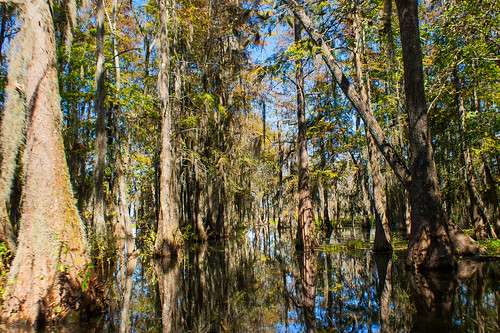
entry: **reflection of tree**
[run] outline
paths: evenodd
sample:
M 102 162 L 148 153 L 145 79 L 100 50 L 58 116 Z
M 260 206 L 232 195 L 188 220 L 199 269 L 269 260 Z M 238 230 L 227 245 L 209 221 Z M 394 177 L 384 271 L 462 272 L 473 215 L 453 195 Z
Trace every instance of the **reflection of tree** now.
M 323 277 L 328 281 L 318 281 L 317 313 L 318 313 L 317 322 L 318 329 L 329 329 L 333 328 L 337 331 L 351 331 L 372 330 L 372 325 L 378 323 L 376 297 L 375 293 L 376 277 L 374 270 L 374 263 L 371 259 L 371 253 L 358 251 L 347 251 L 343 249 L 339 251 L 327 252 L 319 256 L 318 265 L 318 273 L 326 269 L 326 274 L 318 274 L 318 279 Z
M 500 332 L 500 297 L 499 280 L 500 266 L 495 264 L 490 265 L 472 260 L 463 260 L 459 262 L 458 279 L 461 288 L 458 288 L 459 295 L 456 297 L 462 301 L 455 304 L 454 319 L 459 320 L 461 325 L 468 327 L 475 332 Z M 490 291 L 497 290 L 494 292 Z
M 120 333 L 124 333 L 132 331 L 130 327 L 130 316 L 129 311 L 130 309 L 132 292 L 134 281 L 134 274 L 137 263 L 137 256 L 131 256 L 126 259 L 123 269 L 124 273 L 122 277 L 123 293 L 123 301 L 121 311 L 120 329 L 119 330 Z
M 390 300 L 392 292 L 392 252 L 390 253 L 374 253 L 374 256 L 378 274 L 378 287 L 380 298 L 380 332 L 383 333 L 392 331 L 390 323 Z
M 155 263 L 158 280 L 158 285 L 160 294 L 162 326 L 164 333 L 173 332 L 179 332 L 179 318 L 180 312 L 178 308 L 179 263 L 176 257 L 165 257 Z
M 404 256 L 377 256 L 365 251 L 341 249 L 329 252 L 304 253 L 296 257 L 292 255 L 292 241 L 288 238 L 269 242 L 265 250 L 262 243 L 225 242 L 223 246 L 205 245 L 187 251 L 180 262 L 164 262 L 153 265 L 144 261 L 136 272 L 129 310 L 117 308 L 112 317 L 116 325 L 122 321 L 126 311 L 130 319 L 129 330 L 155 332 L 168 331 L 217 332 L 227 331 L 246 332 L 261 330 L 278 331 L 333 331 L 342 332 L 373 331 L 388 332 L 428 331 L 428 327 L 440 327 L 443 332 L 464 327 L 469 330 L 498 331 L 498 283 L 500 274 L 498 265 L 483 265 L 462 260 L 456 276 L 449 280 L 427 274 L 410 277 L 404 268 Z M 120 290 L 116 295 L 119 306 L 127 307 L 129 280 L 133 264 L 128 264 L 120 281 Z M 156 267 L 157 285 L 151 277 L 152 266 Z M 107 331 L 118 331 L 118 327 L 112 327 L 108 320 Z M 162 316 L 164 329 L 159 325 Z
M 302 303 L 306 328 L 307 332 L 316 332 L 316 313 L 315 309 L 316 287 L 317 253 L 310 250 L 299 253 L 299 262 L 302 291 Z
M 410 285 L 417 312 L 414 318 L 413 332 L 428 332 L 432 331 L 439 332 L 447 332 L 451 326 L 453 304 L 456 288 L 456 276 L 450 273 L 430 272 L 408 272 Z
M 479 333 L 485 333 L 484 309 L 484 305 L 483 301 L 485 293 L 486 285 L 484 282 L 483 270 L 478 270 L 476 281 L 477 279 L 476 295 L 475 299 L 476 303 L 476 319 L 477 323 L 476 332 Z

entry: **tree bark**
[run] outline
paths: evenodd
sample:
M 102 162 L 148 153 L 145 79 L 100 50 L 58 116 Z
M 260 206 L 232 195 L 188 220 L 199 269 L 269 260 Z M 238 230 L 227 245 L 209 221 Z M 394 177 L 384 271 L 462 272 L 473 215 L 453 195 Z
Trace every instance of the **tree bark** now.
M 366 137 L 368 152 L 368 162 L 373 189 L 373 195 L 375 210 L 375 227 L 376 227 L 373 250 L 377 252 L 392 251 L 391 237 L 388 218 L 386 212 L 386 200 L 383 188 L 383 178 L 380 172 L 379 165 L 379 154 L 372 134 L 366 130 Z M 372 113 L 372 107 L 368 92 L 367 85 L 363 79 L 363 72 L 361 59 L 362 49 L 362 43 L 359 25 L 359 16 L 355 9 L 353 24 L 353 28 L 355 35 L 355 45 L 354 60 L 358 84 L 360 88 L 362 101 L 368 106 L 368 112 Z
M 87 266 L 90 262 L 83 224 L 77 212 L 70 182 L 61 133 L 62 123 L 56 68 L 56 48 L 52 14 L 48 2 L 41 0 L 33 0 L 24 2 L 22 10 L 24 21 L 22 28 L 25 32 L 21 52 L 30 56 L 25 58 L 25 90 L 27 113 L 26 147 L 22 162 L 24 175 L 23 199 L 18 248 L 8 276 L 9 281 L 1 313 L 2 320 L 10 323 L 19 322 L 31 325 L 59 321 L 77 312 L 81 313 L 96 303 L 89 296 L 89 287 L 83 284 L 88 275 Z
M 104 43 L 105 27 L 104 29 L 105 11 L 103 0 L 97 0 L 96 7 L 96 53 L 97 61 L 95 77 L 96 85 L 96 91 L 94 105 L 97 116 L 95 127 L 96 136 L 95 143 L 94 180 L 94 197 L 93 220 L 93 231 L 97 240 L 105 235 L 106 229 L 105 221 L 104 196 L 104 176 L 106 164 L 106 118 L 105 99 L 106 95 L 105 86 L 105 79 L 106 71 L 105 66 Z
M 308 248 L 316 244 L 315 227 L 313 223 L 313 211 L 311 197 L 307 148 L 307 139 L 306 135 L 307 129 L 305 114 L 305 102 L 304 79 L 302 60 L 297 60 L 296 65 L 297 106 L 298 131 L 297 140 L 297 150 L 299 157 L 298 165 L 299 177 L 299 186 L 298 190 L 299 192 L 298 223 L 297 230 L 297 246 L 301 248 L 303 247 Z M 295 42 L 300 43 L 302 27 L 296 18 L 294 22 L 295 36 Z
M 160 187 L 158 231 L 155 246 L 155 250 L 156 254 L 162 256 L 167 255 L 175 255 L 182 242 L 179 227 L 174 188 L 174 157 L 172 143 L 172 110 L 169 85 L 170 77 L 170 44 L 168 30 L 168 26 L 170 19 L 170 9 L 173 5 L 167 0 L 159 0 L 160 9 L 159 13 L 160 17 L 160 55 L 159 92 L 161 104 L 162 123 L 161 138 L 160 173 Z
M 24 71 L 25 62 L 31 58 L 31 50 L 25 47 L 27 43 L 29 30 L 26 25 L 23 25 L 12 43 L 10 50 L 10 60 L 7 78 L 8 83 L 5 89 L 6 100 L 4 105 L 1 121 L 1 131 L 0 138 L 1 142 L 0 151 L 1 162 L 0 177 L 0 242 L 6 242 L 7 246 L 10 250 L 15 250 L 16 244 L 8 211 L 9 203 L 17 162 L 16 160 L 19 153 L 20 148 L 24 142 L 24 138 L 26 115 L 26 109 L 24 105 L 23 94 L 25 94 L 25 81 L 26 79 Z
M 483 157 L 483 166 L 485 174 L 485 179 L 487 187 L 488 216 L 489 222 L 490 220 L 490 224 L 494 229 L 494 231 L 496 238 L 500 238 L 500 215 L 498 211 L 499 209 L 499 201 L 496 190 L 496 183 L 494 179 L 489 166 L 485 159 Z
M 116 184 L 119 198 L 118 201 L 119 211 L 118 218 L 119 224 L 115 230 L 115 236 L 125 238 L 126 252 L 130 254 L 134 251 L 135 247 L 131 216 L 129 210 L 129 195 L 127 190 L 126 177 L 125 173 L 129 163 L 128 150 L 129 150 L 130 140 L 128 136 L 123 136 L 120 131 L 118 118 L 122 117 L 122 112 L 119 104 L 115 104 L 112 109 L 114 113 L 113 118 L 114 122 L 113 126 L 115 131 L 114 138 L 116 142 L 115 146 L 116 152 Z M 120 59 L 117 44 L 117 22 L 118 0 L 113 0 L 112 7 L 113 56 L 114 60 L 116 93 L 115 98 L 119 101 L 121 88 L 121 78 Z
M 323 199 L 322 208 L 323 224 L 323 228 L 325 232 L 327 239 L 331 235 L 332 229 L 332 223 L 330 219 L 329 210 L 329 200 L 328 185 L 326 181 L 322 181 Z M 324 138 L 320 138 L 319 146 L 320 146 L 321 163 L 321 167 L 324 172 L 326 169 L 326 154 L 325 147 Z M 282 180 L 282 174 L 280 170 L 280 183 Z M 281 144 L 279 148 L 281 149 Z M 281 155 L 281 150 L 280 152 Z M 281 182 L 280 185 L 281 187 Z
M 412 222 L 407 259 L 407 265 L 416 268 L 422 268 L 433 269 L 456 266 L 455 252 L 447 230 L 447 218 L 442 207 L 440 192 L 434 160 L 428 121 L 427 108 L 425 94 L 423 69 L 419 30 L 418 11 L 418 2 L 414 0 L 396 0 L 399 20 L 403 56 L 406 104 L 409 123 L 409 138 L 411 157 L 411 168 L 412 182 L 409 190 Z

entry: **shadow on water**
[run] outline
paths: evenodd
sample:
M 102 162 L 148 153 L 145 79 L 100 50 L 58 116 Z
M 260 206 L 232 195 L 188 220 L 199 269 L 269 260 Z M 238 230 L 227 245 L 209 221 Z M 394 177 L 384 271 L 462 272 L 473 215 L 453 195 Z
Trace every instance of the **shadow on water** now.
M 456 274 L 440 274 L 436 273 L 414 274 L 404 270 L 404 253 L 375 254 L 368 250 L 337 245 L 357 239 L 363 243 L 367 236 L 360 231 L 344 230 L 324 241 L 327 245 L 316 251 L 296 252 L 290 239 L 276 234 L 250 232 L 239 240 L 201 245 L 188 245 L 179 258 L 156 261 L 139 257 L 129 257 L 117 266 L 109 292 L 110 298 L 108 314 L 87 325 L 82 324 L 78 327 L 45 329 L 51 332 L 296 332 L 500 332 L 500 262 L 478 262 L 463 259 Z

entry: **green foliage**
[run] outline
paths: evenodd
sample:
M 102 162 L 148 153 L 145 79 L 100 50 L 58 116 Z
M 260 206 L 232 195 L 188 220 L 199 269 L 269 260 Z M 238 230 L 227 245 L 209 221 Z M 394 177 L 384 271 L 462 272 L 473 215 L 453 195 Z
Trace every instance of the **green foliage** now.
M 149 257 L 149 258 L 153 257 L 155 248 L 155 244 L 157 235 L 157 233 L 150 227 L 148 223 L 145 228 L 143 230 L 143 235 L 140 240 L 140 243 L 143 245 L 137 249 L 139 253 L 142 257 Z
M 483 247 L 486 251 L 486 255 L 500 257 L 500 239 L 488 239 L 484 240 L 479 240 L 479 242 Z
M 116 240 L 114 236 L 108 235 L 105 237 L 101 236 L 91 235 L 90 240 L 92 260 L 94 269 L 98 270 L 100 269 L 103 275 L 109 271 L 118 258 L 118 252 L 116 246 Z M 68 267 L 58 267 L 61 271 L 65 271 Z M 63 246 L 62 249 L 64 251 L 65 246 Z
M 181 227 L 181 234 L 184 241 L 197 241 L 198 239 L 197 235 L 193 232 L 193 226 L 192 224 L 188 224 Z
M 327 252 L 334 252 L 334 253 L 346 251 L 368 250 L 370 249 L 370 245 L 368 242 L 364 242 L 356 239 L 357 240 L 349 240 L 345 242 L 336 244 L 326 244 L 321 246 L 321 249 Z
M 3 297 L 6 290 L 5 288 L 7 283 L 7 273 L 9 270 L 12 253 L 11 252 L 8 248 L 6 242 L 1 242 L 0 245 L 0 305 L 3 300 Z

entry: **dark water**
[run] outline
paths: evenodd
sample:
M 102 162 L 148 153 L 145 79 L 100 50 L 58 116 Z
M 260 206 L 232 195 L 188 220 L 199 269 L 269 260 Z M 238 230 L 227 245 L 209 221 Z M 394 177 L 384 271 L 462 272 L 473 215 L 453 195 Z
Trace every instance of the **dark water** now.
M 320 250 L 308 253 L 296 253 L 290 239 L 276 235 L 250 233 L 235 241 L 197 246 L 188 246 L 178 260 L 155 261 L 139 257 L 130 258 L 118 266 L 110 293 L 109 315 L 79 327 L 78 331 L 109 332 L 304 332 L 308 331 L 337 332 L 500 332 L 500 261 L 478 262 L 462 260 L 457 274 L 409 274 L 403 268 L 404 252 L 398 251 L 391 255 L 376 255 L 367 249 L 355 249 L 364 243 L 351 241 L 358 236 L 347 231 L 340 235 L 324 242 Z M 348 244 L 348 247 L 324 244 Z

